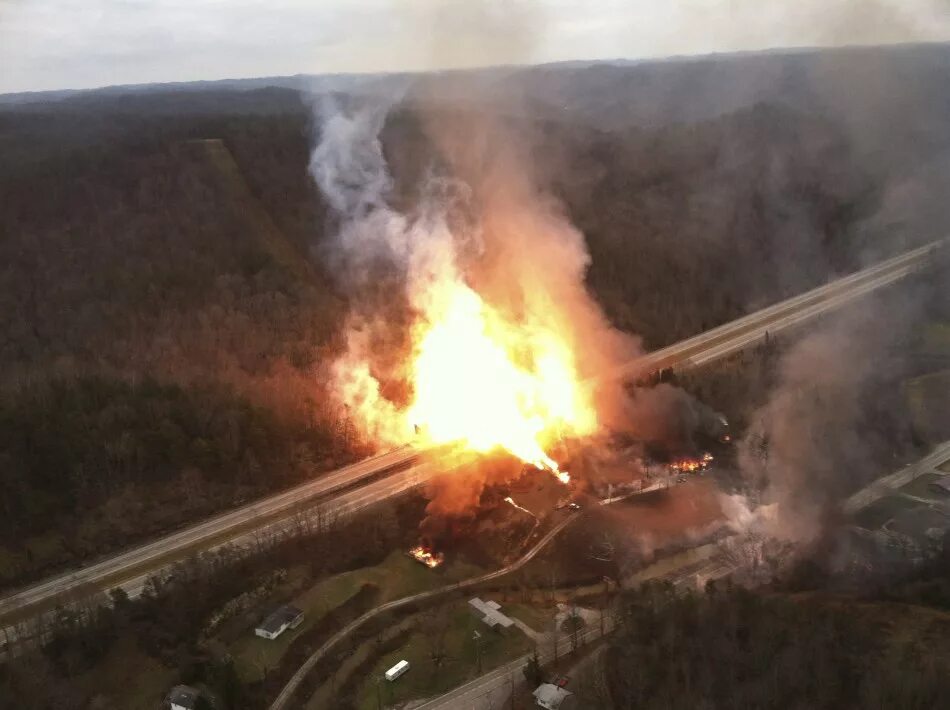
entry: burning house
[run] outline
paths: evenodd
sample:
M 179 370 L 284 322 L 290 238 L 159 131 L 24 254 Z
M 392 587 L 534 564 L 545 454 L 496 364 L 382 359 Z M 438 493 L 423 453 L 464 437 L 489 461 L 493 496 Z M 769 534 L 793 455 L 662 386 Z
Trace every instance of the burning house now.
M 420 544 L 407 551 L 407 554 L 413 559 L 431 569 L 439 567 L 444 561 L 444 554 L 433 550 L 426 545 Z

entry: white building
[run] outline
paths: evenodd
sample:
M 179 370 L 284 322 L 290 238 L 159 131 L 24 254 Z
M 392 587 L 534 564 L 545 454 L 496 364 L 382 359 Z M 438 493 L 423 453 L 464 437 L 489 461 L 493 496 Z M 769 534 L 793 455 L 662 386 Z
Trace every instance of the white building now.
M 481 619 L 485 624 L 494 629 L 503 631 L 514 625 L 514 621 L 500 611 L 500 606 L 497 602 L 491 601 L 484 601 L 476 597 L 467 602 L 477 617 Z
M 568 698 L 574 694 L 560 686 L 550 683 L 543 683 L 533 693 L 538 707 L 545 708 L 545 710 L 559 710 Z M 565 705 L 563 710 L 568 710 Z
M 304 616 L 304 612 L 296 607 L 289 605 L 285 605 L 272 612 L 255 630 L 255 634 L 260 637 L 272 640 L 277 638 L 286 630 L 295 628 L 302 623 Z

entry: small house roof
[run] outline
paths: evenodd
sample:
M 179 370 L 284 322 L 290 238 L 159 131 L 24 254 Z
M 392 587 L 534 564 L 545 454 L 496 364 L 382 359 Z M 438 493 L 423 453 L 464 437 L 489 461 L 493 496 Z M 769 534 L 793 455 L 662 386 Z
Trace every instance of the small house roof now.
M 291 605 L 283 605 L 270 614 L 260 625 L 259 628 L 271 633 L 275 633 L 279 631 L 285 626 L 293 621 L 303 614 L 303 611 L 296 607 Z
M 196 707 L 198 699 L 201 694 L 199 690 L 190 686 L 184 685 L 177 685 L 170 690 L 167 696 L 168 703 L 191 709 Z
M 550 683 L 543 683 L 533 693 L 539 706 L 552 710 L 556 710 L 566 698 L 573 693 L 560 686 Z
M 503 628 L 507 628 L 513 625 L 514 621 L 509 617 L 500 611 L 500 606 L 497 602 L 491 601 L 486 602 L 477 597 L 469 600 L 468 604 L 483 615 L 483 622 L 492 627 L 499 626 Z

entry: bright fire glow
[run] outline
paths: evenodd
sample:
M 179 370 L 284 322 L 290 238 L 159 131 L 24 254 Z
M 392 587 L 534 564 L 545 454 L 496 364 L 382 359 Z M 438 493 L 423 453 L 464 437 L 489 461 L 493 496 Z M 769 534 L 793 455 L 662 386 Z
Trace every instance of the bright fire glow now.
M 408 554 L 416 560 L 431 569 L 438 567 L 444 562 L 444 556 L 442 553 L 434 552 L 423 546 L 419 545 L 409 550 Z
M 468 286 L 456 280 L 438 285 L 437 293 L 430 294 L 430 312 L 416 324 L 414 356 L 411 371 L 415 397 L 407 413 L 410 423 L 432 444 L 459 442 L 468 448 L 482 453 L 501 448 L 539 469 L 552 472 L 565 484 L 570 478 L 546 452 L 544 445 L 564 433 L 589 434 L 597 424 L 592 404 L 586 401 L 571 350 L 554 332 L 529 323 L 515 325 L 507 321 Z
M 699 459 L 689 458 L 685 458 L 677 460 L 670 464 L 670 468 L 674 471 L 685 473 L 692 472 L 699 470 L 705 470 L 714 459 L 713 455 L 706 451 Z
M 342 396 L 362 422 L 364 430 L 391 444 L 413 439 L 425 445 L 455 444 L 479 453 L 503 450 L 538 469 L 548 471 L 566 485 L 571 478 L 547 452 L 563 436 L 583 436 L 594 432 L 597 422 L 591 395 L 580 376 L 569 339 L 562 337 L 549 314 L 522 314 L 512 320 L 488 303 L 460 277 L 452 264 L 440 264 L 410 295 L 417 314 L 411 329 L 411 355 L 404 371 L 412 392 L 408 406 L 402 410 L 380 396 L 380 387 L 362 360 L 338 362 Z

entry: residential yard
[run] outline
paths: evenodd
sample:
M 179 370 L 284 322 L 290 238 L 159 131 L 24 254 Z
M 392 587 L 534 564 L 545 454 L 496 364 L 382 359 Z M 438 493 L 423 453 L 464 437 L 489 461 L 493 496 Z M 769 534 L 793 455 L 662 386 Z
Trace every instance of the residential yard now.
M 544 633 L 551 630 L 557 609 L 554 605 L 544 607 L 533 605 L 517 603 L 518 604 L 503 604 L 502 611 L 510 617 L 520 620 L 539 633 Z
M 349 571 L 321 580 L 289 602 L 305 611 L 305 619 L 297 629 L 289 630 L 273 641 L 257 637 L 251 628 L 241 635 L 230 647 L 239 675 L 247 681 L 261 680 L 266 671 L 276 668 L 292 642 L 321 620 L 327 613 L 341 606 L 353 597 L 366 585 L 374 587 L 379 603 L 403 597 L 419 591 L 441 586 L 483 573 L 481 568 L 456 560 L 450 560 L 441 567 L 431 571 L 399 550 L 395 550 L 379 565 Z M 259 614 L 262 618 L 269 612 L 265 609 Z
M 382 680 L 379 685 L 380 699 L 385 707 L 411 700 L 437 696 L 479 675 L 476 658 L 474 632 L 478 630 L 482 673 L 527 653 L 533 648 L 532 642 L 514 626 L 504 636 L 491 630 L 471 614 L 465 601 L 449 604 L 441 616 L 421 614 L 415 631 L 401 648 L 382 655 L 371 668 L 356 693 L 356 706 L 362 710 L 374 710 L 378 707 L 376 680 L 398 661 L 404 659 L 410 663 L 410 669 L 394 682 Z M 437 667 L 432 659 L 433 649 L 442 648 L 444 655 L 442 663 Z M 316 706 L 310 706 L 309 710 L 317 710 Z

